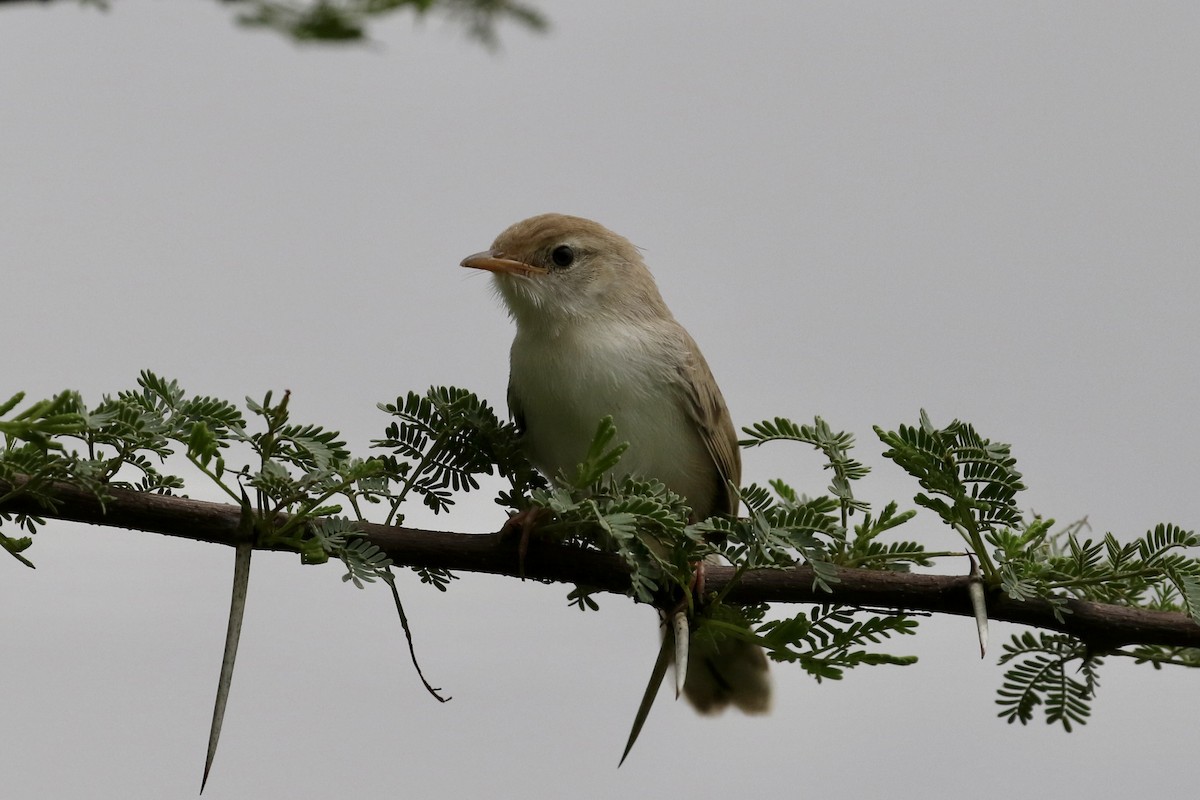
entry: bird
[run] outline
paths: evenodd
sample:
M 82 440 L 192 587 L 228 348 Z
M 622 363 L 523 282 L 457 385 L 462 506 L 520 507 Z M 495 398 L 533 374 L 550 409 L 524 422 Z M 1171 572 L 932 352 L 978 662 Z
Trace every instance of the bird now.
M 736 516 L 741 468 L 736 432 L 723 395 L 697 343 L 671 313 L 639 251 L 630 241 L 592 220 L 551 212 L 516 222 L 501 233 L 488 250 L 465 257 L 460 266 L 492 272 L 494 284 L 517 330 L 510 351 L 508 406 L 530 463 L 552 481 L 582 462 L 601 419 L 609 415 L 628 446 L 617 467 L 620 473 L 655 479 L 686 500 L 696 521 L 715 515 Z M 758 645 L 731 637 L 701 641 L 699 636 L 688 651 L 683 695 L 700 713 L 711 714 L 732 706 L 753 715 L 770 709 L 771 687 L 765 655 Z

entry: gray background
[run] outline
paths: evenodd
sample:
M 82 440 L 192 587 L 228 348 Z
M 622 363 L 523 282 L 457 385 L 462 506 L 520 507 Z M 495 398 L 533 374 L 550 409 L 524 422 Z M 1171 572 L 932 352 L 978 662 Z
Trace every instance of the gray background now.
M 512 221 L 550 209 L 593 217 L 641 245 L 669 304 L 702 345 L 740 425 L 775 415 L 825 419 L 860 436 L 859 456 L 876 468 L 862 490 L 879 504 L 917 489 L 882 458 L 870 425 L 967 417 L 989 436 L 1012 442 L 1030 488 L 1022 504 L 1065 522 L 1088 514 L 1096 534 L 1139 535 L 1160 520 L 1197 524 L 1197 254 L 1200 250 L 1200 13 L 1194 3 L 540 3 L 555 25 L 545 38 L 507 27 L 493 55 L 436 17 L 418 25 L 404 15 L 377 29 L 377 46 L 345 50 L 296 47 L 269 34 L 238 31 L 217 4 L 125 2 L 106 14 L 62 4 L 0 13 L 1 394 L 79 389 L 90 399 L 131 386 L 142 367 L 177 378 L 192 392 L 236 398 L 289 387 L 295 419 L 339 427 L 360 452 L 386 423 L 373 404 L 434 383 L 465 385 L 502 405 L 510 326 L 485 277 L 456 267 Z M 892 650 L 921 656 L 918 667 L 869 669 L 821 687 L 788 667 L 776 667 L 777 707 L 771 717 L 702 719 L 663 698 L 626 766 L 614 768 L 657 647 L 653 612 L 612 596 L 591 616 L 566 608 L 565 589 L 466 574 L 446 596 L 402 578 L 424 668 L 455 700 L 437 705 L 414 678 L 387 593 L 343 587 L 338 567 L 303 569 L 289 555 L 258 554 L 225 734 L 206 798 L 719 796 L 737 792 L 890 797 L 1156 794 L 1195 780 L 1195 676 L 1116 663 L 1106 670 L 1093 724 L 1069 736 L 1038 722 L 1025 730 L 994 719 L 999 668 L 978 660 L 968 620 L 934 619 Z M 6 798 L 154 798 L 195 796 L 224 631 L 232 557 L 229 550 L 160 536 L 51 523 L 32 549 L 37 572 L 0 559 L 4 638 L 0 778 Z M 781 446 L 746 453 L 748 480 L 782 476 L 812 493 L 827 481 L 810 452 Z M 466 532 L 496 530 L 504 515 L 483 495 L 447 518 L 408 520 Z M 938 549 L 956 545 L 947 532 L 923 520 L 909 531 Z M 1014 629 L 994 625 L 995 650 Z

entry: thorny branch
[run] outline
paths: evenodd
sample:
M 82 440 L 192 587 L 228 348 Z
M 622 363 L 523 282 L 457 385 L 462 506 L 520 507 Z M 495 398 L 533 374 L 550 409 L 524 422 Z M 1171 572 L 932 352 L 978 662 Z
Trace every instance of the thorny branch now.
M 803 566 L 784 570 L 756 570 L 745 572 L 725 597 L 731 603 L 825 603 L 972 616 L 968 591 L 969 577 L 839 568 L 831 593 L 815 588 L 812 569 Z M 103 506 L 89 491 L 62 484 L 53 491 L 59 505 L 52 513 L 21 495 L 0 504 L 0 511 L 139 530 L 233 546 L 238 542 L 239 507 L 179 497 L 112 489 L 112 497 Z M 1057 619 L 1050 603 L 1039 599 L 1018 601 L 993 591 L 988 597 L 989 618 L 1063 632 L 1082 640 L 1098 653 L 1129 644 L 1200 647 L 1200 626 L 1183 614 L 1139 609 L 1070 599 L 1063 619 Z M 522 574 L 515 537 L 434 531 L 365 523 L 359 523 L 364 537 L 382 549 L 397 565 L 440 568 L 518 577 Z M 524 577 L 540 581 L 572 583 L 601 591 L 624 594 L 629 588 L 628 568 L 616 555 L 534 540 L 523 563 Z M 722 593 L 734 576 L 734 568 L 713 566 L 706 570 L 707 590 Z M 0 480 L 0 497 L 15 487 Z

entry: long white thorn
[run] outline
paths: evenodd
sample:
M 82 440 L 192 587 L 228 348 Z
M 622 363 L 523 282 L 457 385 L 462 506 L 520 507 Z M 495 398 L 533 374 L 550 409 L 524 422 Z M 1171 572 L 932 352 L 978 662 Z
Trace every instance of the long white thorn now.
M 968 585 L 968 590 L 975 617 L 980 648 L 981 658 L 985 657 L 988 638 L 988 619 L 984 587 L 978 565 L 973 557 L 971 557 L 971 570 L 970 575 L 971 579 Z
M 687 677 L 690 637 L 688 619 L 686 613 L 680 611 L 675 613 L 672 619 L 675 655 L 676 700 L 681 694 Z
M 226 638 L 212 720 L 204 770 L 200 792 L 203 793 L 214 759 L 220 735 L 239 643 L 246 602 L 253 542 L 247 541 L 235 545 L 235 564 L 232 594 Z

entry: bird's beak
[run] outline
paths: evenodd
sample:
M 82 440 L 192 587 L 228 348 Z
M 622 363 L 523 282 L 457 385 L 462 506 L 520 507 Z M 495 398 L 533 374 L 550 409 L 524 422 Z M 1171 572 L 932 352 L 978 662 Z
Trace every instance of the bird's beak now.
M 520 261 L 506 258 L 501 254 L 494 251 L 484 251 L 467 257 L 461 262 L 461 266 L 485 270 L 500 274 L 510 274 L 524 276 L 544 275 L 549 273 L 547 269 Z

